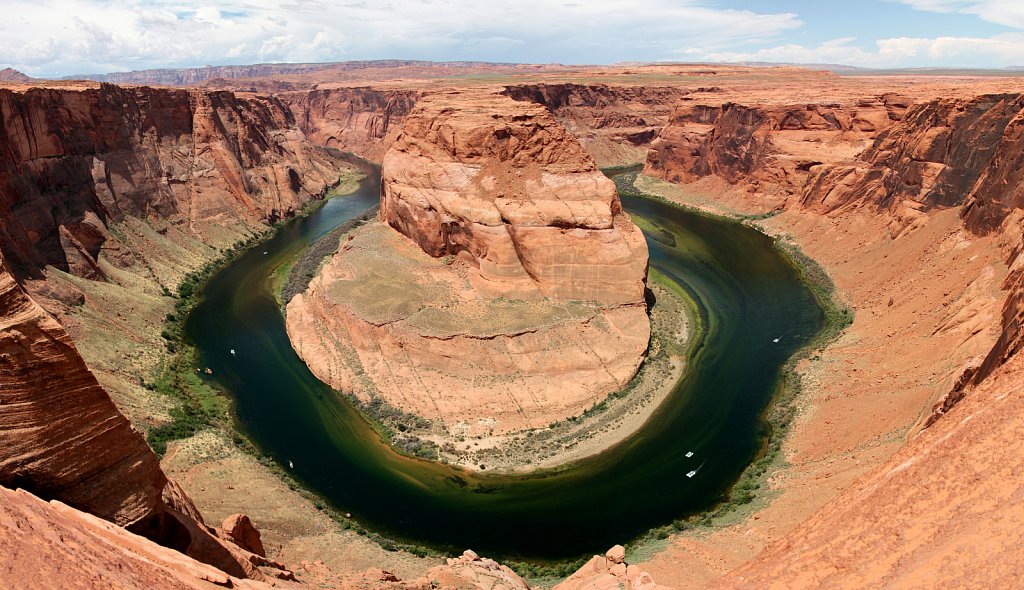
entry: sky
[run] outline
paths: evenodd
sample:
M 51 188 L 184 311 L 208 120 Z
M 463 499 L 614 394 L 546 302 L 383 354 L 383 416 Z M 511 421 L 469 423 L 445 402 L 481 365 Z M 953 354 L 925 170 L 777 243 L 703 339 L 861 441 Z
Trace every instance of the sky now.
M 481 0 L 238 0 L 216 4 L 187 0 L 1 0 L 0 67 L 12 67 L 34 76 L 45 77 L 169 67 L 278 62 L 314 62 L 371 59 L 471 60 L 528 63 L 599 64 L 642 61 L 826 63 L 878 68 L 911 67 L 1024 67 L 1024 0 Z

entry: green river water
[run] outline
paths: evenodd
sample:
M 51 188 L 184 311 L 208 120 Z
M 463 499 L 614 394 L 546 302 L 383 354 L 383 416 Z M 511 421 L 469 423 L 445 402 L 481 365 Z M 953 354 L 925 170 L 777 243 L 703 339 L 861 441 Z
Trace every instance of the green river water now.
M 312 375 L 290 346 L 279 305 L 270 289 L 273 270 L 332 229 L 378 202 L 379 173 L 367 168 L 369 175 L 354 195 L 333 198 L 311 216 L 290 222 L 276 237 L 239 257 L 212 277 L 203 290 L 203 299 L 186 320 L 186 334 L 199 351 L 201 365 L 211 367 L 217 384 L 232 398 L 238 427 L 277 462 L 308 488 L 366 527 L 396 538 L 458 552 L 468 547 L 495 558 L 549 561 L 601 551 L 671 521 L 721 503 L 745 467 L 761 453 L 770 430 L 762 417 L 777 390 L 781 368 L 824 324 L 823 313 L 791 262 L 778 252 L 770 238 L 741 224 L 702 216 L 654 200 L 623 197 L 626 211 L 647 221 L 651 266 L 682 287 L 697 304 L 703 325 L 701 341 L 692 346 L 687 371 L 667 400 L 635 435 L 613 448 L 560 471 L 515 476 L 464 471 L 398 455 L 386 445 L 354 407 Z

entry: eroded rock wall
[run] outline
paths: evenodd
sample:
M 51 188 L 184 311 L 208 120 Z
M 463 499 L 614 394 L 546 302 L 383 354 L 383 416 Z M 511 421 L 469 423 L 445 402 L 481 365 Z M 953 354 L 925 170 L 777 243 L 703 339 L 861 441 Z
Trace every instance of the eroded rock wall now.
M 133 253 L 121 247 L 107 226 L 130 217 L 165 221 L 214 245 L 227 245 L 252 225 L 286 216 L 310 199 L 319 196 L 338 179 L 338 163 L 307 142 L 288 109 L 277 99 L 215 92 L 105 86 L 80 90 L 35 88 L 21 92 L 0 89 L 0 247 L 17 276 L 31 274 L 46 264 L 90 279 L 102 276 L 97 260 L 102 249 L 115 264 L 133 265 Z
M 864 99 L 852 104 L 749 105 L 733 103 L 700 103 L 682 99 L 674 111 L 668 123 L 651 143 L 644 170 L 645 174 L 673 182 L 692 182 L 707 176 L 716 176 L 755 191 L 783 191 L 789 194 L 799 194 L 811 170 L 851 157 L 868 146 L 874 138 L 901 117 L 909 102 L 892 94 Z
M 165 481 L 156 457 L 141 436 L 120 413 L 82 360 L 64 329 L 19 286 L 4 265 L 0 255 L 0 485 L 25 488 L 46 499 L 58 499 L 77 508 L 124 526 L 132 525 L 159 511 L 161 494 Z
M 644 160 L 647 147 L 667 122 L 677 101 L 691 92 L 686 88 L 667 86 L 638 86 L 570 83 L 541 83 L 506 86 L 502 93 L 514 99 L 533 102 L 545 106 L 564 127 L 578 139 L 583 147 L 601 167 L 635 164 Z
M 474 265 L 474 287 L 494 296 L 529 299 L 539 298 L 592 300 L 611 303 L 642 303 L 647 269 L 647 247 L 640 230 L 624 215 L 613 183 L 597 170 L 592 159 L 543 107 L 496 95 L 436 94 L 420 101 L 405 125 L 405 130 L 385 158 L 382 170 L 381 218 L 432 256 L 459 256 Z
M 345 87 L 339 88 L 315 90 L 305 93 L 290 93 L 280 96 L 289 106 L 299 126 L 310 141 L 318 145 L 353 153 L 369 161 L 380 162 L 387 150 L 401 131 L 402 124 L 418 98 L 420 92 L 409 90 L 383 90 L 365 87 Z

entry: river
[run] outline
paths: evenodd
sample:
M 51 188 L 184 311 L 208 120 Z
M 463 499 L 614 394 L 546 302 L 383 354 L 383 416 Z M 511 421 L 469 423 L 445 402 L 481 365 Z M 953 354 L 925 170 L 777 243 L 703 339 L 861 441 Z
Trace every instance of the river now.
M 201 366 L 211 367 L 216 383 L 232 398 L 237 426 L 279 464 L 303 484 L 366 527 L 403 540 L 459 552 L 468 547 L 495 558 L 549 561 L 603 551 L 655 527 L 719 503 L 747 465 L 761 452 L 770 429 L 761 417 L 777 390 L 781 366 L 824 325 L 823 312 L 791 263 L 777 251 L 769 237 L 741 224 L 699 215 L 653 200 L 623 197 L 624 208 L 658 230 L 647 234 L 652 266 L 684 288 L 697 302 L 704 326 L 702 341 L 692 348 L 686 373 L 667 400 L 635 435 L 609 450 L 558 472 L 515 476 L 467 472 L 398 455 L 385 445 L 353 406 L 317 379 L 293 351 L 269 281 L 274 269 L 333 228 L 378 203 L 379 171 L 367 167 L 368 176 L 354 195 L 333 198 L 309 217 L 292 221 L 275 237 L 241 256 L 212 277 L 203 290 L 203 299 L 186 321 L 186 335 L 198 348 Z

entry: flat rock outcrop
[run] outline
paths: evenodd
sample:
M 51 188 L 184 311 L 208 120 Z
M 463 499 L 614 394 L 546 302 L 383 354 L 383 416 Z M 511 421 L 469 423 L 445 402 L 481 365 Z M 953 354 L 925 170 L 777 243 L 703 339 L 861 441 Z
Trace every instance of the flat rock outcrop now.
M 124 526 L 132 525 L 158 512 L 161 506 L 160 497 L 165 481 L 156 457 L 141 436 L 119 411 L 82 360 L 69 337 L 60 324 L 31 299 L 7 270 L 0 255 L 0 485 L 25 488 L 44 498 L 60 500 L 77 508 Z
M 450 432 L 465 434 L 502 433 L 543 425 L 572 416 L 628 383 L 645 355 L 650 333 L 644 296 L 648 252 L 641 232 L 623 213 L 613 184 L 596 169 L 592 160 L 542 106 L 494 95 L 439 94 L 420 100 L 384 161 L 381 218 L 387 225 L 372 223 L 347 240 L 306 291 L 288 303 L 288 330 L 297 351 L 319 377 L 337 389 L 352 391 L 368 402 L 376 395 L 397 408 L 441 421 Z

